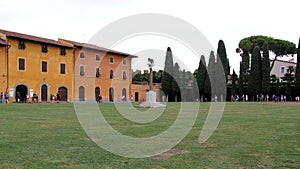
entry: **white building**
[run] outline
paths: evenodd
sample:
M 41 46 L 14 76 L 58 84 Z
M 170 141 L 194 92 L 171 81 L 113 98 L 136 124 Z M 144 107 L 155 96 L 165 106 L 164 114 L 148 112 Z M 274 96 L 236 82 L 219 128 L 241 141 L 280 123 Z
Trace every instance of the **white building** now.
M 282 82 L 282 77 L 284 77 L 284 76 L 287 72 L 287 70 L 289 66 L 293 66 L 296 72 L 296 64 L 292 58 L 291 60 L 287 61 L 280 60 L 276 60 L 274 64 L 273 69 L 271 71 L 270 75 L 276 75 L 276 77 L 280 79 L 280 82 Z M 272 64 L 272 61 L 269 63 Z

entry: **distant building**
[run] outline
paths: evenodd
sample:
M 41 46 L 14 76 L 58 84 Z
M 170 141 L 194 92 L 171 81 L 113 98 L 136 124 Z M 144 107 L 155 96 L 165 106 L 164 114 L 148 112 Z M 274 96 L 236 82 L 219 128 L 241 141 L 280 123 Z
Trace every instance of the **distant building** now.
M 137 102 L 142 102 L 146 101 L 146 93 L 149 89 L 149 85 L 133 84 L 131 84 L 131 91 L 130 96 L 132 100 L 130 101 Z M 152 89 L 155 93 L 156 91 L 156 101 L 161 101 L 161 90 L 160 92 L 161 84 L 159 83 L 154 83 L 152 87 Z
M 293 66 L 296 71 L 296 64 L 292 59 L 288 61 L 278 60 L 276 60 L 274 64 L 273 69 L 271 71 L 270 75 L 274 75 L 281 80 L 279 81 L 282 82 L 282 77 L 284 77 L 284 76 L 287 72 L 287 70 L 289 66 Z M 271 63 L 272 65 L 272 60 Z

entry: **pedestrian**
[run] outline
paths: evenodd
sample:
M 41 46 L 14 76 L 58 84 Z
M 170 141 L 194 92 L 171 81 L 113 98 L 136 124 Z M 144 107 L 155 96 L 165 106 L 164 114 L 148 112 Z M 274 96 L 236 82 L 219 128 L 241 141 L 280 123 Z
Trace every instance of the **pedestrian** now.
M 0 97 L 0 103 L 3 103 L 3 92 L 1 92 Z
M 56 98 L 54 94 L 52 94 L 51 98 L 52 96 L 52 102 L 55 102 Z
M 21 96 L 19 92 L 17 92 L 16 97 L 17 104 L 18 103 L 20 103 Z
M 99 97 L 99 101 L 101 104 L 102 100 L 102 95 L 100 95 Z
M 37 95 L 38 94 L 34 93 L 32 98 L 32 102 L 35 103 L 37 103 L 37 98 L 38 100 L 37 96 Z
M 5 101 L 5 103 L 9 103 L 9 96 L 7 90 L 4 95 Z
M 29 99 L 30 97 L 28 93 L 26 95 L 26 103 L 29 103 Z
M 57 103 L 59 103 L 60 99 L 60 95 L 57 91 L 56 98 Z

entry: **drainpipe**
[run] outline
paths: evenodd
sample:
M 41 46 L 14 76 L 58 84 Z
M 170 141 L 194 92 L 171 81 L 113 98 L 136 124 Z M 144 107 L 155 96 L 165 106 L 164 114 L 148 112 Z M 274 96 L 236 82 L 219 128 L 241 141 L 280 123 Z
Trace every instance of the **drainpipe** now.
M 8 60 L 9 56 L 8 58 L 9 54 L 9 50 L 10 46 L 7 46 L 6 49 L 6 59 L 5 57 L 6 61 L 6 75 L 7 81 L 6 88 L 8 91 L 9 85 L 9 62 Z

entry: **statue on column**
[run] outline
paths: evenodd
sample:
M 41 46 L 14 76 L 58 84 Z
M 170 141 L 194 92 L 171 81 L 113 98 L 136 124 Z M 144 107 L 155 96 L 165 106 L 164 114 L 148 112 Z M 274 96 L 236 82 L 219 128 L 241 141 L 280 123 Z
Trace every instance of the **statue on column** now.
M 150 74 L 149 81 L 150 79 L 149 86 L 149 90 L 152 90 L 153 82 L 153 73 L 152 69 L 154 65 L 154 60 L 150 58 L 148 58 L 148 65 L 150 69 Z
M 156 92 L 153 91 L 153 71 L 152 69 L 154 65 L 154 60 L 150 58 L 148 58 L 148 64 L 150 71 L 150 75 L 149 90 L 146 94 L 146 101 L 140 104 L 138 107 L 149 108 L 164 108 L 167 106 L 158 102 L 156 102 Z

